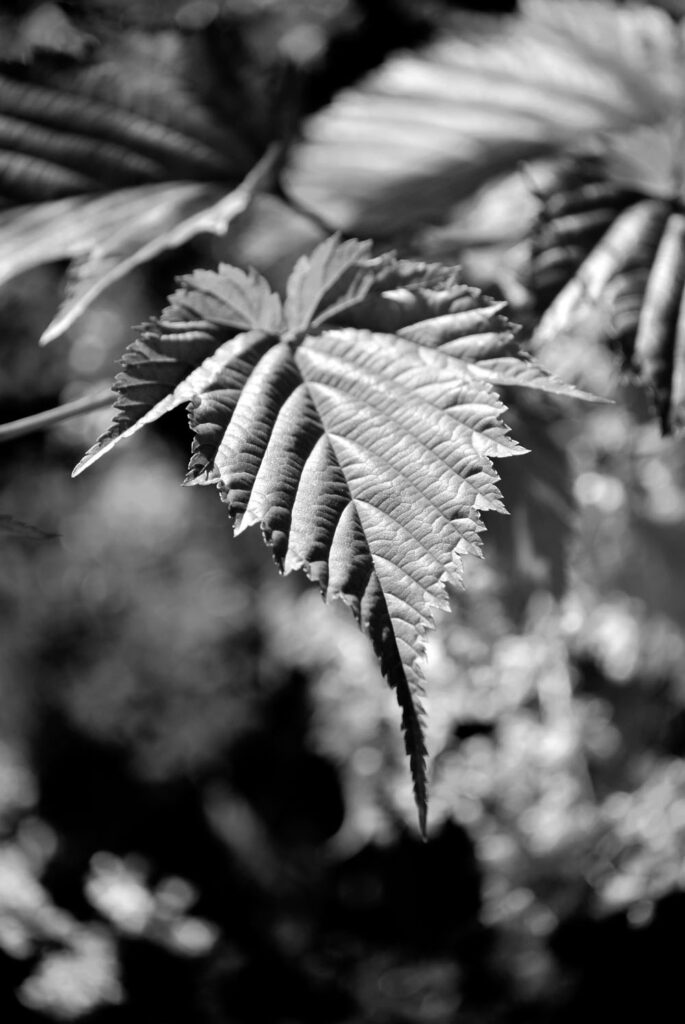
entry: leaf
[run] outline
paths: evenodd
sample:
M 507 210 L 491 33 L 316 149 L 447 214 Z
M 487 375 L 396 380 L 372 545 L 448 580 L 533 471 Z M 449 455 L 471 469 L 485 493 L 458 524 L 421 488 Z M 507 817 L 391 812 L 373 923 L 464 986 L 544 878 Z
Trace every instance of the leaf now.
M 341 244 L 336 236 L 332 236 L 319 246 L 313 259 L 303 256 L 298 260 L 288 281 L 284 312 L 289 328 L 295 332 L 307 330 L 310 324 L 316 326 L 342 313 L 346 308 L 352 308 L 365 298 L 371 286 L 372 276 L 360 266 L 360 260 L 369 255 L 371 250 L 371 242 L 359 242 L 355 238 Z
M 162 190 L 152 185 L 108 195 L 105 203 L 90 203 L 91 218 L 80 222 L 81 235 L 76 257 L 70 269 L 65 297 L 57 314 L 41 337 L 41 343 L 47 343 L 62 335 L 104 290 L 137 267 L 148 262 L 164 251 L 179 247 L 202 233 L 224 234 L 234 219 L 247 209 L 256 193 L 267 187 L 279 154 L 275 147 L 270 149 L 236 188 L 207 204 L 207 198 L 219 191 L 216 187 L 183 183 L 164 186 Z M 116 226 L 101 214 L 106 206 L 108 213 L 116 211 Z M 51 221 L 51 235 L 58 233 L 62 225 L 60 221 Z M 156 201 L 150 206 L 150 192 L 154 189 Z M 88 253 L 83 259 L 78 259 L 78 250 Z M 92 232 L 89 239 L 87 232 L 88 225 Z
M 531 251 L 526 283 L 532 293 L 537 312 L 543 312 L 563 287 L 574 275 L 590 252 L 620 212 L 636 200 L 637 195 L 604 178 L 601 163 L 597 158 L 588 156 L 565 159 L 559 162 L 542 188 L 535 192 L 539 205 L 537 217 L 531 229 L 530 247 Z
M 549 301 L 534 335 L 541 350 L 556 337 L 589 335 L 620 353 L 624 366 L 647 387 L 665 434 L 685 424 L 685 219 L 680 211 L 683 155 L 678 142 L 683 125 L 663 124 L 649 133 L 654 145 L 644 155 L 645 132 L 607 142 L 605 152 L 584 166 L 581 158 L 565 170 L 566 180 L 583 178 L 582 186 L 548 190 L 541 195 L 542 209 L 533 233 L 528 285 L 542 309 Z M 597 218 L 597 197 L 603 197 L 602 216 Z
M 238 81 L 227 89 L 195 34 L 163 31 L 145 33 L 132 31 L 104 34 L 89 61 L 47 64 L 35 59 L 26 70 L 7 66 L 0 71 L 0 282 L 42 262 L 73 259 L 65 302 L 44 335 L 46 342 L 64 332 L 104 289 L 135 267 L 203 232 L 224 233 L 236 215 L 246 208 L 254 192 L 270 186 L 278 158 L 275 148 L 265 151 L 268 138 L 264 101 L 250 96 Z M 254 125 L 248 126 L 240 107 L 254 110 Z
M 503 407 L 490 381 L 564 391 L 515 346 L 515 327 L 501 313 L 502 305 L 460 282 L 456 269 L 369 255 L 370 243 L 331 238 L 295 266 L 282 303 L 258 274 L 227 266 L 186 276 L 159 319 L 148 324 L 126 352 L 116 384 L 118 417 L 74 471 L 81 472 L 126 437 L 180 404 L 187 403 L 194 437 L 187 482 L 216 482 L 238 532 L 258 523 L 282 572 L 303 568 L 328 600 L 339 598 L 349 605 L 373 645 L 384 674 L 397 693 L 422 830 L 427 809 L 421 666 L 426 632 L 433 627 L 435 610 L 448 608 L 446 584 L 461 585 L 463 554 L 480 554 L 481 510 L 504 511 L 492 458 L 522 453 L 502 420 Z
M 667 14 L 650 7 L 625 7 L 589 0 L 527 0 L 519 17 L 458 20 L 460 35 L 439 40 L 420 53 L 395 55 L 357 87 L 345 91 L 304 125 L 304 143 L 293 152 L 285 176 L 286 188 L 298 201 L 341 230 L 386 237 L 444 216 L 449 207 L 520 161 L 576 147 L 578 138 L 658 120 L 680 91 L 678 34 Z

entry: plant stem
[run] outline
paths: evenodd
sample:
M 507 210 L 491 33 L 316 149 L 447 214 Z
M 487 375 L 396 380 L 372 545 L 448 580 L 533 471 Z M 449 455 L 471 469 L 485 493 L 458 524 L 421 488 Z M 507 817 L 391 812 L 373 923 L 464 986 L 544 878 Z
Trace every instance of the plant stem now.
M 45 411 L 4 424 L 0 424 L 0 442 L 8 441 L 41 430 L 66 419 L 112 405 L 112 393 L 108 390 L 94 393 Z

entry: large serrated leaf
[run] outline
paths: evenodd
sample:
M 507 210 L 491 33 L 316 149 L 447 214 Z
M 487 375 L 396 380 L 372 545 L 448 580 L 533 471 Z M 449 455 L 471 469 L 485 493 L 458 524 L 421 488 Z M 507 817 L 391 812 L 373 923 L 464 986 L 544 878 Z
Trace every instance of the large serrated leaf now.
M 368 243 L 328 239 L 294 269 L 282 304 L 259 275 L 227 267 L 187 276 L 159 319 L 148 324 L 126 353 L 116 382 L 118 418 L 74 471 L 79 473 L 120 441 L 181 403 L 187 403 L 194 437 L 188 480 L 216 482 L 238 532 L 258 523 L 282 572 L 303 568 L 327 598 L 346 601 L 373 644 L 383 672 L 398 696 L 421 824 L 425 829 L 426 783 L 421 664 L 425 634 L 433 626 L 435 610 L 448 608 L 447 583 L 461 584 L 463 555 L 480 553 L 481 510 L 504 511 L 492 458 L 522 453 L 501 418 L 505 409 L 490 381 L 563 392 L 562 382 L 553 381 L 517 348 L 514 327 L 501 313 L 501 304 L 462 283 L 455 269 L 397 260 L 390 254 L 370 258 Z
M 461 34 L 443 38 L 420 53 L 395 55 L 361 84 L 340 94 L 329 107 L 315 114 L 305 126 L 305 143 L 294 152 L 285 179 L 290 192 L 336 228 L 386 237 L 444 215 L 449 206 L 477 190 L 485 180 L 513 167 L 520 161 L 575 146 L 579 137 L 653 121 L 661 116 L 679 87 L 679 35 L 668 15 L 651 7 L 623 7 L 594 0 L 530 0 L 521 4 L 521 15 L 509 18 L 480 18 L 473 26 L 460 20 Z

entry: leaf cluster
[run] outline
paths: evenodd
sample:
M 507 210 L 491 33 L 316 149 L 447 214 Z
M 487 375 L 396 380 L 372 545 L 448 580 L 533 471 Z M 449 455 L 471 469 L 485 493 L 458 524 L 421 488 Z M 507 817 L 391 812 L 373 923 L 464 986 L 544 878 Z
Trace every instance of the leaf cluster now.
M 461 585 L 463 554 L 480 554 L 481 512 L 505 510 L 492 459 L 522 453 L 503 418 L 513 387 L 577 397 L 579 393 L 541 368 L 522 344 L 500 301 L 465 283 L 456 268 L 382 250 L 389 241 L 416 258 L 420 231 L 524 160 L 546 160 L 548 184 L 536 190 L 538 216 L 524 233 L 525 265 L 517 285 L 529 296 L 527 308 L 512 295 L 513 317 L 528 322 L 541 359 L 549 339 L 590 333 L 620 352 L 624 366 L 646 383 L 665 432 L 680 427 L 685 416 L 685 222 L 683 218 L 681 26 L 658 8 L 592 0 L 528 0 L 509 19 L 460 14 L 442 36 L 417 52 L 392 55 L 381 67 L 310 117 L 303 117 L 295 88 L 284 105 L 277 100 L 277 68 L 256 69 L 235 53 L 237 72 L 229 81 L 217 63 L 211 32 L 225 25 L 223 8 L 209 24 L 191 25 L 174 6 L 175 23 L 113 29 L 106 18 L 70 20 L 60 5 L 49 4 L 9 27 L 0 50 L 0 282 L 44 261 L 71 260 L 64 303 L 42 340 L 62 335 L 108 286 L 135 268 L 199 235 L 224 233 L 267 190 L 335 232 L 295 264 L 281 295 L 255 270 L 225 264 L 183 277 L 161 315 L 145 323 L 122 359 L 114 423 L 76 468 L 79 472 L 145 425 L 186 404 L 193 441 L 186 483 L 216 485 L 238 532 L 258 523 L 281 571 L 303 568 L 328 598 L 349 604 L 399 699 L 422 829 L 427 803 L 421 669 L 425 636 L 448 601 L 447 585 Z M 569 509 L 566 465 L 554 444 L 541 441 L 525 496 L 565 531 Z M 544 555 L 557 593 L 564 578 L 547 545 Z

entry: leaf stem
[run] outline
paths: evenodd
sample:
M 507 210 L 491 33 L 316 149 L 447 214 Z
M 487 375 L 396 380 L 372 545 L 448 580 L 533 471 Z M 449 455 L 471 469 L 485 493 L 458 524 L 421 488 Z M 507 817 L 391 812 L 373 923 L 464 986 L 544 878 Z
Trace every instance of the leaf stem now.
M 43 429 L 69 418 L 109 406 L 113 401 L 111 391 L 107 390 L 94 393 L 45 411 L 4 424 L 0 424 L 0 442 L 8 441 Z
M 278 182 L 274 193 L 287 204 L 294 211 L 309 220 L 313 225 L 321 230 L 324 235 L 329 236 L 333 234 L 337 234 L 344 240 L 349 240 L 353 237 L 341 229 L 328 222 L 323 216 L 289 193 L 282 182 Z

